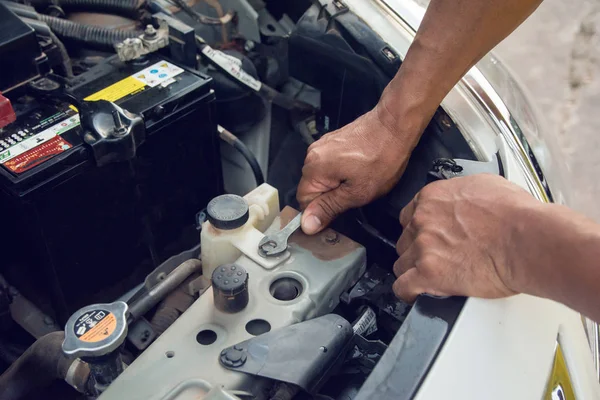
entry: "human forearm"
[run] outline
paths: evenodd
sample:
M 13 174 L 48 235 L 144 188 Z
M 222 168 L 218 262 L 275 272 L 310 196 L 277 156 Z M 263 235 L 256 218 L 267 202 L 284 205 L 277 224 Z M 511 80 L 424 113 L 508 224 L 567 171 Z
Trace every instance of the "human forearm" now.
M 297 198 L 304 211 L 302 226 L 305 233 L 314 234 L 321 231 L 335 218 L 348 209 L 362 206 L 389 191 L 403 174 L 411 153 L 432 116 L 444 97 L 468 69 L 495 45 L 520 24 L 537 6 L 542 0 L 432 0 L 428 10 L 415 39 L 397 75 L 386 89 L 377 107 L 343 128 L 329 134 L 310 146 L 305 162 L 302 179 L 298 187 Z
M 521 222 L 517 225 L 513 242 L 515 246 L 511 263 L 511 278 L 514 290 L 554 300 L 563 303 L 595 320 L 600 322 L 600 303 L 598 299 L 600 292 L 600 225 L 565 207 L 553 204 L 540 204 L 537 208 L 526 210 L 526 215 L 516 216 Z
M 412 45 L 397 75 L 385 91 L 377 110 L 384 123 L 395 129 L 402 137 L 402 141 L 414 147 L 424 129 L 442 100 L 465 73 L 482 57 L 511 32 L 535 10 L 542 0 L 432 0 Z

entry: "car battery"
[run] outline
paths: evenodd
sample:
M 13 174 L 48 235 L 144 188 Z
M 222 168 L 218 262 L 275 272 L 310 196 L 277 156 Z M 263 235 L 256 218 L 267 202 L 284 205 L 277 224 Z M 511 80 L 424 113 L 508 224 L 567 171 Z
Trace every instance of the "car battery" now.
M 133 159 L 98 166 L 91 150 L 82 139 L 84 134 L 76 107 L 58 98 L 27 95 L 11 99 L 18 120 L 0 131 L 0 196 L 3 226 L 0 270 L 10 282 L 46 310 L 55 310 L 61 322 L 83 305 L 101 301 L 112 301 L 142 281 L 146 275 L 167 258 L 198 244 L 198 234 L 195 229 L 195 215 L 214 197 L 222 193 L 222 175 L 216 125 L 213 115 L 214 98 L 210 78 L 175 64 L 155 54 L 139 63 L 123 63 L 113 56 L 71 81 L 70 91 L 77 99 L 112 101 L 127 111 L 143 116 L 147 136 Z

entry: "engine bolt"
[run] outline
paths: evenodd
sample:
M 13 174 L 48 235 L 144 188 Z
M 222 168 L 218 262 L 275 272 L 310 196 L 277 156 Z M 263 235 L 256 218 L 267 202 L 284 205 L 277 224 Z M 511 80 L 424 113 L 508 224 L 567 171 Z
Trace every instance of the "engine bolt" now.
M 150 39 L 154 38 L 157 36 L 157 32 L 153 25 L 149 24 L 148 24 L 144 32 L 145 36 Z
M 324 238 L 326 243 L 332 245 L 334 245 L 340 242 L 339 236 L 336 232 L 330 231 L 328 232 L 326 232 Z
M 249 40 L 245 42 L 244 49 L 247 52 L 253 51 L 256 46 L 256 45 L 253 41 Z
M 247 356 L 245 352 L 234 347 L 224 350 L 221 354 L 220 360 L 222 364 L 228 367 L 235 368 L 242 367 L 240 366 L 244 365 L 247 359 Z

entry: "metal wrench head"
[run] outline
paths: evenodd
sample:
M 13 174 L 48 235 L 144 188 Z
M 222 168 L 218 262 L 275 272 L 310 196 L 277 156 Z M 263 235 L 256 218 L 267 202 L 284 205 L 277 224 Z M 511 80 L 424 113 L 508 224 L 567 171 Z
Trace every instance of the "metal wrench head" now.
M 282 254 L 287 250 L 288 246 L 287 238 L 281 236 L 276 238 L 273 234 L 273 236 L 267 236 L 262 239 L 259 245 L 259 253 L 264 257 L 273 257 Z
M 288 249 L 288 241 L 290 237 L 295 231 L 299 229 L 301 225 L 302 213 L 299 213 L 288 225 L 278 232 L 265 236 L 260 242 L 258 248 L 259 254 L 264 257 L 274 257 L 282 254 Z

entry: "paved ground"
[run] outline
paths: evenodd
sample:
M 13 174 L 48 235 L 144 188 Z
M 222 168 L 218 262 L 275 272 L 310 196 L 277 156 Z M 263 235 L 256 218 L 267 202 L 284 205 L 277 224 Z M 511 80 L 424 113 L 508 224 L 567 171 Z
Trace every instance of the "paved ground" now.
M 600 196 L 600 180 L 597 175 L 600 171 L 600 0 L 546 0 L 529 20 L 495 49 L 495 54 L 511 68 L 529 90 L 533 99 L 541 109 L 548 134 L 558 142 L 569 184 L 573 189 L 575 194 L 571 200 L 573 207 L 600 221 L 600 207 L 597 200 Z

